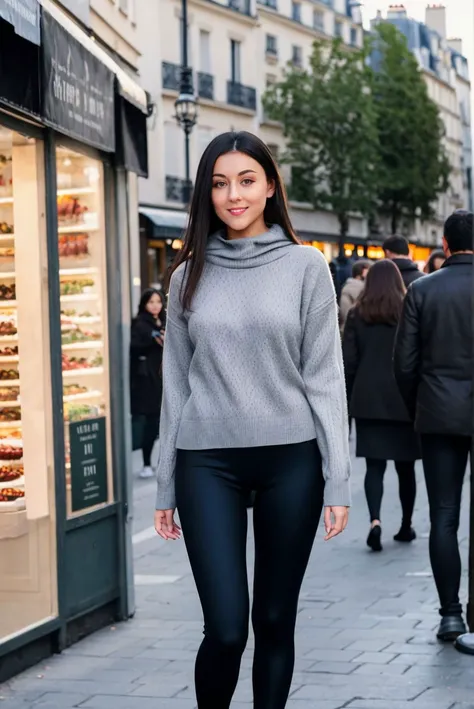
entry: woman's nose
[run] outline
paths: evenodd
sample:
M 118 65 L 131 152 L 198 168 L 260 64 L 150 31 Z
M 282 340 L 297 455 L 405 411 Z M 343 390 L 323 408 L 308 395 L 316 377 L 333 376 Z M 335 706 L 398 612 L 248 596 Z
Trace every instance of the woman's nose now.
M 239 187 L 235 184 L 231 183 L 230 186 L 229 195 L 229 199 L 232 201 L 236 201 L 240 200 L 240 196 L 238 188 Z

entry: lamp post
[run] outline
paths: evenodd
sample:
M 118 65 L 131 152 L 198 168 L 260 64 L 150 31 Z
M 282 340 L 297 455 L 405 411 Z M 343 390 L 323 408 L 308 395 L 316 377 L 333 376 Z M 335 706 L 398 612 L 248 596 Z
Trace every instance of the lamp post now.
M 185 141 L 185 186 L 183 192 L 183 200 L 188 208 L 191 198 L 192 186 L 190 178 L 190 151 L 189 140 L 191 132 L 197 121 L 198 113 L 197 99 L 194 94 L 192 69 L 188 65 L 188 23 L 187 0 L 182 0 L 182 62 L 180 80 L 180 92 L 175 104 L 175 108 L 176 112 L 175 117 L 178 123 L 184 131 Z

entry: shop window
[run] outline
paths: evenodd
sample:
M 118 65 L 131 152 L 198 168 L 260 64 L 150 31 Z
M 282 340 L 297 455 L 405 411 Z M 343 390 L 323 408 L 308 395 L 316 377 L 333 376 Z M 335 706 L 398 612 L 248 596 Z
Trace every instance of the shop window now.
M 58 235 L 61 318 L 62 364 L 65 440 L 67 505 L 68 516 L 83 514 L 113 500 L 111 468 L 107 317 L 103 172 L 102 163 L 60 146 L 57 150 L 57 189 Z
M 45 178 L 41 167 L 44 163 L 43 144 L 0 126 L 0 570 L 0 642 L 32 626 L 57 615 L 54 507 L 54 468 L 50 364 L 49 320 L 45 207 Z

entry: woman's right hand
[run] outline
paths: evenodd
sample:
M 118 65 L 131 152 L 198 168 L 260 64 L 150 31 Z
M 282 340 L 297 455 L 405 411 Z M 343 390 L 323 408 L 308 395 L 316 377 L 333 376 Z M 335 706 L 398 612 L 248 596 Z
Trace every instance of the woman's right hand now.
M 174 509 L 167 510 L 155 510 L 154 523 L 155 529 L 158 535 L 165 540 L 178 540 L 181 536 L 181 529 L 174 520 Z

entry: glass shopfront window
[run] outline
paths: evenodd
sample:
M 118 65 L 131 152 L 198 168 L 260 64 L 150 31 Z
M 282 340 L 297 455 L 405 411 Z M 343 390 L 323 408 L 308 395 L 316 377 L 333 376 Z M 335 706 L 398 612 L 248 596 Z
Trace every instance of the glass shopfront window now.
M 54 491 L 54 461 L 52 441 L 52 416 L 49 348 L 48 294 L 43 143 L 0 126 L 0 570 L 0 642 L 28 628 L 57 615 Z
M 109 391 L 105 237 L 103 167 L 101 162 L 64 147 L 58 147 L 56 152 L 59 271 L 60 284 L 62 367 L 65 434 L 67 509 L 69 517 L 83 514 L 113 501 L 113 489 L 111 469 L 111 449 Z

